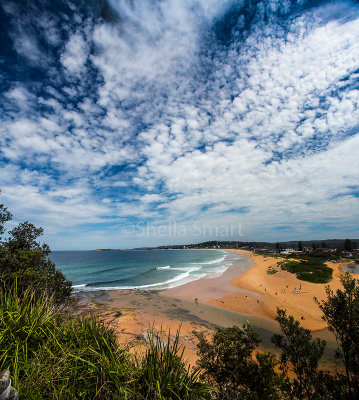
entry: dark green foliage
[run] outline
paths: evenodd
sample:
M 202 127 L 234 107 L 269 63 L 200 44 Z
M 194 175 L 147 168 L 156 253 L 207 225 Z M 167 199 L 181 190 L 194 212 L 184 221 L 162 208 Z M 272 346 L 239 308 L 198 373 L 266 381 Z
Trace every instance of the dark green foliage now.
M 16 283 L 19 294 L 31 286 L 37 293 L 44 293 L 48 296 L 53 297 L 56 303 L 60 304 L 68 300 L 72 291 L 71 282 L 66 280 L 62 272 L 56 269 L 54 264 L 49 260 L 50 248 L 45 244 L 40 244 L 37 240 L 43 232 L 43 228 L 37 228 L 29 222 L 19 223 L 19 225 L 9 232 L 9 237 L 0 247 L 0 280 L 5 287 L 10 287 Z
M 171 332 L 168 331 L 167 341 L 164 341 L 164 332 L 154 334 L 153 329 L 148 335 L 149 346 L 144 355 L 138 358 L 139 377 L 136 383 L 136 391 L 140 393 L 144 399 L 151 399 L 155 400 L 168 399 L 174 399 L 187 400 L 204 399 L 210 389 L 199 378 L 199 371 L 195 370 L 191 371 L 189 367 L 183 360 L 183 353 L 184 349 L 180 347 L 179 340 L 179 331 L 176 332 L 173 340 L 171 340 Z
M 5 229 L 4 224 L 7 222 L 11 220 L 12 216 L 11 214 L 6 207 L 5 208 L 3 204 L 0 204 L 0 244 L 1 242 L 1 236 L 5 231 Z M 1 194 L 1 190 L 0 192 Z
M 329 286 L 326 287 L 327 299 L 320 302 L 315 299 L 324 314 L 323 319 L 327 322 L 329 330 L 335 334 L 339 347 L 337 357 L 341 358 L 344 364 L 345 368 L 349 398 L 354 399 L 359 398 L 359 281 L 351 277 L 349 273 L 346 273 L 341 276 L 341 280 L 344 290 L 339 289 L 334 293 Z
M 300 260 L 320 260 L 324 262 L 331 260 L 336 260 L 336 261 L 340 259 L 340 255 L 337 253 L 317 252 L 313 252 L 309 254 L 311 255 L 303 255 L 305 254 L 299 255 L 295 255 L 294 258 Z
M 287 377 L 280 376 L 275 370 L 275 368 L 278 364 L 276 356 L 270 352 L 262 353 L 257 352 L 255 356 L 258 366 L 254 368 L 250 390 L 250 392 L 247 396 L 248 399 L 253 399 L 257 400 L 264 399 L 271 399 L 286 398 L 286 393 L 289 382 Z
M 270 353 L 260 354 L 256 354 L 256 360 L 252 359 L 252 354 L 261 340 L 248 323 L 241 328 L 237 327 L 218 329 L 213 337 L 212 342 L 207 341 L 203 334 L 196 334 L 199 340 L 198 346 L 200 359 L 198 363 L 203 372 L 203 376 L 207 378 L 218 390 L 217 399 L 230 399 L 234 398 L 253 399 L 277 399 L 283 382 L 274 369 L 277 363 L 274 355 Z
M 41 245 L 36 241 L 38 237 L 43 234 L 43 228 L 37 228 L 32 224 L 27 221 L 20 224 L 9 232 L 9 237 L 6 243 L 6 248 L 13 252 L 17 250 L 29 250 L 34 249 L 41 250 L 46 256 L 50 254 L 50 248 L 45 244 Z
M 37 294 L 44 294 L 52 298 L 56 304 L 61 304 L 69 300 L 72 291 L 71 282 L 66 279 L 60 270 L 56 270 L 55 265 L 49 260 L 48 256 L 51 252 L 47 244 L 39 244 L 38 239 L 43 233 L 43 228 L 37 228 L 32 224 L 28 222 L 21 223 L 9 232 L 8 237 L 5 241 L 1 241 L 1 236 L 5 231 L 5 223 L 11 220 L 12 216 L 10 212 L 2 205 L 0 205 L 0 284 L 4 287 L 9 288 L 16 284 L 18 294 L 20 295 L 30 286 Z
M 267 270 L 267 274 L 270 275 L 272 275 L 278 272 L 279 271 L 271 266 L 268 266 Z
M 346 239 L 344 243 L 344 250 L 350 252 L 353 250 L 353 245 L 350 239 Z
M 301 241 L 299 241 L 298 244 L 298 251 L 303 251 L 303 245 Z
M 280 363 L 280 367 L 286 377 L 289 368 L 297 375 L 292 384 L 292 398 L 305 399 L 317 399 L 316 391 L 317 371 L 320 359 L 323 353 L 326 342 L 320 339 L 313 340 L 310 330 L 301 327 L 299 321 L 297 321 L 291 316 L 287 316 L 285 310 L 277 309 L 277 315 L 276 319 L 279 323 L 282 334 L 275 334 L 272 338 L 272 342 L 281 349 Z
M 348 400 L 348 397 L 346 387 L 346 383 L 345 376 L 340 373 L 331 371 L 321 371 L 321 370 L 317 372 L 315 386 L 315 399 L 322 400 Z
M 297 257 L 298 260 L 292 260 L 284 261 L 279 264 L 283 270 L 290 272 L 296 275 L 298 279 L 314 283 L 328 283 L 332 278 L 332 269 L 325 265 L 323 261 L 319 259 L 314 257 L 307 257 Z
M 118 348 L 114 332 L 107 326 L 95 318 L 88 317 L 79 319 L 67 319 L 58 328 L 62 328 L 62 333 L 58 329 L 39 352 L 37 357 L 26 365 L 25 374 L 21 382 L 20 391 L 26 399 L 49 398 L 64 399 L 112 399 L 123 398 L 129 394 L 134 367 L 129 360 L 129 355 Z
M 249 324 L 243 326 L 243 329 L 237 327 L 218 329 L 214 335 L 212 343 L 207 340 L 202 333 L 197 334 L 199 341 L 198 347 L 199 351 L 198 353 L 201 359 L 199 364 L 206 372 L 216 385 L 220 385 L 227 386 L 234 389 L 246 383 L 246 375 L 244 372 L 248 369 L 248 364 L 252 364 L 251 354 L 260 342 L 258 335 L 252 329 Z
M 19 249 L 11 252 L 3 248 L 0 251 L 0 278 L 5 287 L 10 287 L 16 283 L 19 290 L 19 294 L 31 286 L 37 293 L 45 293 L 49 296 L 53 297 L 57 305 L 67 301 L 72 293 L 71 282 L 66 280 L 61 271 L 56 270 L 55 266 L 40 249 Z

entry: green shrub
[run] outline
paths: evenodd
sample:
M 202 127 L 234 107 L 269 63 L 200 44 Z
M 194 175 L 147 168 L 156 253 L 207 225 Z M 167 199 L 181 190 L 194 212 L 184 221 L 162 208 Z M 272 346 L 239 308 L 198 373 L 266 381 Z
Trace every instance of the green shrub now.
M 44 346 L 38 356 L 26 367 L 26 375 L 21 383 L 23 387 L 21 391 L 27 399 L 45 398 L 64 399 L 90 399 L 97 398 L 102 399 L 123 398 L 129 394 L 128 388 L 133 372 L 133 366 L 130 361 L 128 354 L 118 348 L 114 334 L 112 330 L 95 318 L 88 317 L 79 319 L 69 319 L 63 324 L 61 332 Z
M 251 399 L 255 400 L 266 399 L 278 399 L 285 381 L 275 372 L 275 367 L 277 363 L 275 356 L 271 353 L 257 354 L 254 360 L 253 356 L 253 352 L 261 341 L 258 336 L 248 323 L 241 328 L 237 327 L 225 328 L 217 329 L 211 341 L 208 341 L 203 334 L 195 334 L 199 339 L 198 347 L 199 349 L 198 354 L 200 357 L 198 364 L 202 371 L 202 376 L 207 378 L 216 388 L 216 398 L 221 399 Z
M 31 286 L 35 292 L 41 294 L 45 293 L 47 296 L 52 297 L 55 304 L 62 304 L 70 299 L 72 291 L 71 282 L 66 279 L 60 270 L 56 270 L 54 263 L 49 260 L 50 248 L 45 244 L 40 244 L 37 240 L 43 232 L 43 228 L 37 228 L 29 222 L 19 223 L 19 225 L 9 232 L 9 236 L 7 240 L 0 244 L 0 277 L 3 287 L 10 287 L 16 283 L 19 295 Z
M 299 321 L 297 321 L 291 316 L 287 316 L 286 311 L 277 308 L 277 314 L 276 319 L 279 323 L 282 334 L 275 334 L 272 338 L 273 343 L 282 350 L 280 358 L 280 367 L 286 377 L 288 370 L 294 371 L 296 378 L 292 381 L 290 391 L 293 399 L 317 399 L 318 366 L 326 344 L 325 340 L 317 339 L 313 340 L 310 330 L 301 327 Z
M 20 384 L 20 380 L 23 376 L 24 367 L 28 362 L 37 357 L 43 346 L 58 328 L 58 317 L 54 311 L 54 306 L 43 296 L 39 296 L 35 299 L 34 293 L 29 290 L 25 291 L 21 300 L 17 294 L 17 287 L 9 291 L 2 289 L 0 291 L 0 370 L 7 368 L 11 370 L 14 384 L 16 387 Z
M 268 266 L 267 270 L 267 274 L 270 275 L 272 275 L 278 272 L 273 266 Z
M 319 259 L 313 258 L 304 259 L 284 261 L 279 264 L 283 270 L 290 272 L 296 275 L 298 279 L 314 283 L 328 283 L 332 278 L 332 274 L 333 270 L 324 264 L 324 262 Z
M 342 360 L 345 368 L 346 386 L 348 398 L 353 399 L 359 398 L 359 281 L 351 277 L 349 273 L 345 273 L 340 277 L 343 289 L 338 289 L 335 293 L 331 290 L 330 286 L 326 286 L 327 299 L 320 301 L 316 298 L 314 299 L 324 314 L 322 318 L 327 322 L 328 328 L 335 336 L 339 347 L 335 357 Z

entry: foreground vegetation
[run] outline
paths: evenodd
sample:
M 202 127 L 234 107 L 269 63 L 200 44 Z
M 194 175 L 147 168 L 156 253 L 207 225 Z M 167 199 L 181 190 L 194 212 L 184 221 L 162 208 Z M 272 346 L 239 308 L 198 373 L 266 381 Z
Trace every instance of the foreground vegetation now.
M 0 290 L 0 369 L 10 368 L 13 385 L 24 399 L 210 399 L 357 399 L 359 394 L 359 283 L 346 274 L 342 276 L 343 289 L 333 293 L 328 286 L 328 299 L 318 303 L 331 330 L 336 337 L 339 345 L 336 356 L 342 363 L 343 368 L 337 371 L 322 371 L 319 367 L 326 341 L 312 338 L 310 331 L 301 327 L 299 322 L 282 310 L 276 311 L 281 333 L 273 336 L 272 340 L 279 350 L 279 355 L 257 351 L 261 339 L 248 323 L 244 326 L 218 329 L 211 339 L 197 332 L 199 360 L 197 368 L 191 369 L 183 359 L 183 349 L 179 344 L 179 331 L 172 340 L 169 332 L 165 341 L 163 334 L 150 332 L 147 351 L 133 356 L 126 350 L 119 347 L 113 330 L 94 316 L 74 317 L 58 308 L 52 300 L 29 289 L 19 295 L 17 288 Z
M 22 399 L 173 399 L 203 399 L 205 393 L 211 390 L 198 378 L 198 372 L 190 370 L 183 360 L 182 353 L 178 343 L 178 332 L 175 341 L 163 342 L 161 335 L 151 333 L 147 351 L 143 355 L 134 356 L 119 347 L 112 329 L 95 317 L 73 317 L 56 309 L 52 301 L 44 296 L 35 296 L 31 290 L 24 291 L 20 298 L 15 288 L 9 291 L 0 291 L 0 369 L 10 368 L 13 384 Z
M 218 329 L 211 339 L 197 332 L 199 361 L 197 367 L 192 369 L 184 362 L 183 349 L 179 344 L 179 331 L 172 340 L 169 331 L 166 341 L 161 333 L 149 332 L 148 346 L 146 352 L 133 355 L 118 345 L 114 331 L 95 316 L 77 317 L 70 314 L 68 306 L 71 302 L 71 285 L 48 259 L 49 249 L 36 240 L 43 231 L 26 222 L 10 231 L 8 238 L 0 243 L 0 370 L 7 368 L 11 371 L 12 385 L 18 390 L 21 399 L 134 399 L 165 400 L 288 399 L 309 400 L 332 399 L 353 400 L 359 398 L 359 282 L 345 274 L 340 278 L 344 288 L 335 293 L 327 286 L 327 300 L 316 302 L 323 312 L 323 318 L 337 339 L 338 347 L 335 358 L 342 363 L 343 368 L 337 371 L 324 371 L 319 368 L 320 360 L 325 348 L 325 340 L 313 339 L 310 331 L 301 327 L 299 322 L 283 310 L 277 309 L 277 320 L 282 331 L 271 338 L 280 353 L 279 357 L 269 352 L 264 353 L 257 350 L 261 339 L 248 323 L 242 327 Z M 0 241 L 5 230 L 4 225 L 12 217 L 4 206 L 0 205 Z

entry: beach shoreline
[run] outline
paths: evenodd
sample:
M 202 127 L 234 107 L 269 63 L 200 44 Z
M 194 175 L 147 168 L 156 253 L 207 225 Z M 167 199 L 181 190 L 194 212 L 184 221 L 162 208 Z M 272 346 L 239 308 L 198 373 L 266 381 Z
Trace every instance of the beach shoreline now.
M 209 333 L 218 327 L 241 325 L 247 320 L 255 327 L 262 330 L 260 335 L 265 336 L 264 347 L 271 350 L 270 339 L 271 334 L 279 330 L 275 319 L 277 307 L 284 309 L 300 321 L 302 326 L 309 329 L 319 335 L 328 329 L 321 317 L 321 311 L 312 298 L 316 297 L 320 300 L 326 298 L 325 284 L 315 284 L 298 280 L 295 275 L 279 269 L 275 274 L 267 274 L 268 267 L 274 268 L 281 259 L 254 254 L 250 251 L 244 250 L 217 249 L 221 251 L 235 252 L 245 259 L 236 261 L 219 277 L 199 279 L 171 289 L 161 290 L 117 290 L 86 292 L 79 293 L 80 305 L 85 312 L 94 312 L 113 327 L 121 345 L 134 348 L 143 345 L 148 329 L 156 331 L 171 329 L 172 335 L 177 329 L 181 329 L 181 341 L 185 349 L 185 358 L 193 366 L 197 358 L 193 330 L 201 330 Z M 341 268 L 346 263 L 327 263 L 333 270 L 333 279 L 329 284 L 334 291 L 341 287 L 340 278 Z M 300 293 L 293 293 L 293 288 L 301 289 Z
M 173 289 L 159 290 L 105 290 L 77 292 L 80 313 L 93 313 L 97 315 L 105 322 L 110 324 L 114 330 L 121 346 L 130 348 L 137 348 L 142 346 L 148 330 L 158 331 L 171 329 L 172 334 L 180 328 L 180 342 L 185 348 L 184 356 L 190 365 L 194 365 L 197 358 L 196 339 L 192 331 L 203 331 L 208 335 L 216 328 L 236 325 L 241 326 L 249 319 L 249 315 L 244 315 L 229 310 L 225 310 L 207 303 L 214 298 L 221 297 L 233 292 L 230 281 L 252 265 L 250 261 L 246 259 L 235 261 L 231 261 L 232 265 L 220 276 L 211 278 L 202 278 Z M 182 291 L 194 282 L 198 285 L 204 285 L 210 294 L 206 299 L 202 297 L 201 302 L 196 302 L 189 296 L 185 297 L 181 296 L 174 297 L 170 294 L 172 290 Z M 257 327 L 261 335 L 264 339 L 262 348 L 273 350 L 270 340 L 271 335 L 275 329 L 275 325 L 268 321 L 256 320 L 251 317 L 251 324 Z
M 228 251 L 238 253 L 250 260 L 252 265 L 239 275 L 234 277 L 228 282 L 225 278 L 226 273 L 219 279 L 226 289 L 221 291 L 226 293 L 222 296 L 218 295 L 220 291 L 215 290 L 216 282 L 212 282 L 208 279 L 190 282 L 184 286 L 164 291 L 161 295 L 190 300 L 196 298 L 201 302 L 249 316 L 253 316 L 267 320 L 275 321 L 277 307 L 281 309 L 286 309 L 288 314 L 301 321 L 302 326 L 314 332 L 327 329 L 327 324 L 321 319 L 322 313 L 314 300 L 314 296 L 320 301 L 327 298 L 325 288 L 328 284 L 334 291 L 342 287 L 339 276 L 343 273 L 342 266 L 348 264 L 348 261 L 339 263 L 327 262 L 326 264 L 333 269 L 333 279 L 327 284 L 312 283 L 300 280 L 292 273 L 277 268 L 278 263 L 283 258 L 259 255 L 247 250 L 228 249 Z M 275 274 L 267 274 L 268 268 L 277 270 Z
M 302 326 L 314 332 L 327 329 L 327 325 L 322 319 L 322 312 L 314 301 L 314 296 L 320 301 L 327 298 L 325 288 L 328 284 L 334 292 L 341 287 L 340 276 L 343 272 L 342 267 L 348 264 L 348 261 L 336 263 L 330 262 L 325 263 L 333 269 L 333 279 L 327 284 L 312 283 L 300 280 L 292 273 L 281 270 L 277 265 L 281 258 L 259 255 L 247 250 L 234 249 L 229 251 L 235 252 L 244 256 L 252 262 L 252 266 L 239 275 L 230 280 L 232 292 L 220 297 L 214 296 L 204 301 L 208 304 L 250 316 L 271 320 L 275 320 L 277 308 L 286 309 L 288 314 L 301 321 Z M 204 282 L 190 282 L 183 294 L 190 292 L 189 285 L 195 294 L 204 289 Z M 177 295 L 172 289 L 163 295 Z M 278 270 L 273 274 L 268 274 L 268 268 Z M 214 293 L 209 286 L 207 294 Z M 185 299 L 185 294 L 180 297 Z M 359 274 L 352 274 L 355 275 L 359 278 Z

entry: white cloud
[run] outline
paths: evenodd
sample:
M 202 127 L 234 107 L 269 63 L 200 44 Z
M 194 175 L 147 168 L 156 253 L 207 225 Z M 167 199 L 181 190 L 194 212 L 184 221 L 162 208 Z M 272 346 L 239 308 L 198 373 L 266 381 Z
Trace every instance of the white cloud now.
M 231 2 L 166 0 L 155 4 L 146 0 L 135 2 L 113 0 L 111 4 L 120 16 L 120 24 L 101 23 L 90 27 L 89 21 L 71 31 L 60 56 L 64 79 L 59 90 L 50 86 L 37 99 L 23 84 L 13 85 L 7 96 L 19 111 L 10 110 L 1 124 L 1 154 L 15 164 L 25 163 L 25 170 L 7 169 L 10 176 L 19 181 L 16 185 L 3 178 L 8 188 L 7 201 L 23 214 L 36 215 L 40 223 L 46 214 L 46 224 L 58 229 L 70 218 L 72 227 L 83 222 L 98 223 L 128 219 L 157 219 L 160 223 L 172 220 L 188 224 L 186 219 L 229 224 L 238 218 L 249 234 L 262 234 L 262 239 L 274 237 L 278 225 L 290 225 L 295 232 L 309 232 L 311 226 L 327 223 L 352 227 L 358 220 L 358 198 L 350 194 L 350 188 L 357 185 L 359 167 L 355 150 L 358 145 L 359 105 L 358 77 L 359 25 L 355 13 L 349 19 L 326 21 L 328 9 L 321 7 L 292 18 L 284 31 L 276 24 L 275 13 L 288 13 L 290 1 L 260 3 L 252 30 L 238 40 L 233 36 L 228 46 L 217 39 L 213 32 L 214 20 L 217 24 Z M 55 45 L 58 39 L 54 25 L 48 22 L 54 32 L 48 43 Z M 263 26 L 259 18 L 269 14 L 269 23 Z M 70 82 L 82 75 L 75 88 Z M 236 25 L 244 26 L 243 14 Z M 16 201 L 16 193 L 21 193 L 22 199 Z M 45 172 L 35 174 L 37 166 Z
M 7 93 L 6 92 L 6 96 L 11 100 L 14 100 L 20 104 L 20 105 L 24 106 L 29 99 L 30 98 L 32 97 L 30 93 L 25 89 L 27 88 L 19 87 L 15 87 Z
M 83 71 L 87 59 L 89 54 L 89 49 L 87 43 L 84 38 L 82 33 L 73 33 L 69 39 L 65 47 L 65 50 L 61 56 L 61 61 L 63 65 L 69 72 L 73 74 L 77 74 Z
M 106 205 L 89 200 L 88 195 L 90 194 L 86 186 L 82 185 L 80 190 L 73 189 L 69 190 L 53 190 L 47 193 L 40 190 L 31 185 L 20 185 L 12 184 L 2 191 L 3 200 L 12 210 L 16 209 L 16 220 L 26 219 L 31 214 L 32 220 L 35 224 L 42 225 L 48 233 L 60 232 L 64 229 L 76 226 L 83 224 L 100 223 L 103 217 L 107 216 L 110 212 L 110 208 Z M 46 220 L 41 216 L 46 214 Z M 38 211 L 41 210 L 41 215 Z
M 21 35 L 17 36 L 14 45 L 17 52 L 21 55 L 27 58 L 31 63 L 38 64 L 43 63 L 47 61 L 47 57 L 43 53 L 40 48 L 35 37 L 31 33 L 27 32 L 23 32 Z

